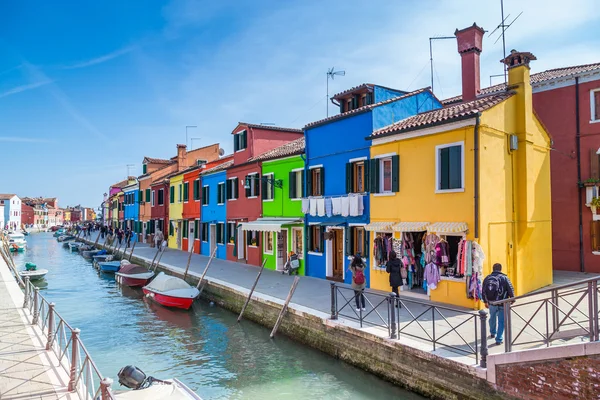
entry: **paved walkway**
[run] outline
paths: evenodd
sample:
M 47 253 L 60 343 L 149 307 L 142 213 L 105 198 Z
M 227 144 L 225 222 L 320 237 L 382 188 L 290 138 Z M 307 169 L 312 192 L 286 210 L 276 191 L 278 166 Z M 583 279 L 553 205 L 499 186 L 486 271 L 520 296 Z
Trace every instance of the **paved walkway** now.
M 39 327 L 31 325 L 31 316 L 22 308 L 24 296 L 5 262 L 0 257 L 0 399 L 5 400 L 36 399 L 75 399 L 77 396 L 67 391 L 68 375 L 62 367 L 54 367 L 59 364 L 54 352 L 45 350 L 45 338 Z

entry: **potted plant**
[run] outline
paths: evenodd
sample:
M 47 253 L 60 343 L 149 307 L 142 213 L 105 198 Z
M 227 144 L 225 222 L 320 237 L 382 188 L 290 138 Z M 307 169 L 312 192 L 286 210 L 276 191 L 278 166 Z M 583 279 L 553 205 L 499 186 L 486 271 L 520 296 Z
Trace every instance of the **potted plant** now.
M 229 238 L 229 243 L 233 244 L 235 242 L 235 238 L 233 236 Z
M 594 215 L 595 213 L 596 215 L 597 208 L 600 207 L 600 197 L 595 197 L 591 200 L 590 205 L 591 209 Z
M 257 245 L 257 241 L 254 237 L 252 240 L 251 238 L 251 244 L 252 246 L 256 246 Z

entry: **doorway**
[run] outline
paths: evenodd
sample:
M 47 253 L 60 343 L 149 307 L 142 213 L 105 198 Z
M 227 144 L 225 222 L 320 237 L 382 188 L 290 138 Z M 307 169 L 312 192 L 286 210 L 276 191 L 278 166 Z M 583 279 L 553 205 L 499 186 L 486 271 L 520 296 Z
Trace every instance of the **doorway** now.
M 188 222 L 189 227 L 188 230 L 188 247 L 187 251 L 189 252 L 193 251 L 194 244 L 195 240 L 194 231 L 194 221 L 192 220 Z M 189 222 L 193 222 L 191 223 L 189 223 Z
M 181 243 L 182 245 L 182 223 L 181 221 L 177 221 L 176 228 L 176 245 L 177 249 L 181 249 L 182 248 Z
M 277 270 L 283 270 L 284 265 L 287 261 L 287 247 L 288 249 L 287 240 L 287 229 L 283 229 L 277 233 L 277 267 L 276 265 Z
M 212 256 L 216 247 L 216 224 L 211 224 L 210 227 L 210 256 Z
M 331 229 L 329 232 L 329 237 L 331 241 L 331 275 L 330 279 L 333 280 L 342 282 L 344 278 L 344 229 Z
M 242 228 L 241 223 L 237 228 L 237 256 L 238 260 L 246 259 L 245 258 L 246 246 L 247 246 L 245 238 L 245 232 Z

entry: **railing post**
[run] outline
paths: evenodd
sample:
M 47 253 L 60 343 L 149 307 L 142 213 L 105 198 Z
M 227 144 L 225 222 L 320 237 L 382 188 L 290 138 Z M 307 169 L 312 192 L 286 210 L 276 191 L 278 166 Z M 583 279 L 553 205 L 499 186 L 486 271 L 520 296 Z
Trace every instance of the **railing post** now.
M 338 318 L 337 313 L 337 305 L 336 286 L 335 282 L 331 282 L 330 284 L 331 294 L 331 318 L 332 320 L 336 320 Z
M 25 290 L 24 294 L 25 294 L 23 306 L 23 308 L 28 308 L 29 304 L 30 291 L 30 287 L 29 283 L 30 279 L 29 276 L 26 276 L 25 279 Z
M 393 339 L 397 339 L 397 334 L 396 311 L 396 307 L 397 301 L 396 294 L 392 292 L 389 296 L 388 299 L 388 307 L 390 310 L 390 338 Z
M 480 337 L 481 341 L 480 352 L 481 357 L 480 358 L 480 368 L 487 368 L 487 357 L 488 353 L 487 338 L 487 323 L 488 313 L 483 309 L 479 311 L 480 323 L 480 328 L 481 332 Z
M 47 337 L 46 350 L 51 350 L 52 348 L 54 337 L 54 310 L 55 304 L 50 302 L 49 306 L 48 315 L 48 330 Z
M 32 325 L 36 325 L 38 323 L 39 317 L 39 288 L 35 286 L 34 293 L 34 305 L 33 314 Z
M 77 365 L 79 358 L 79 336 L 80 330 L 76 328 L 72 330 L 71 343 L 72 347 L 71 351 L 71 355 L 70 376 L 68 386 L 68 391 L 72 392 L 76 390 L 76 381 L 75 383 L 77 372 Z
M 511 312 L 511 303 L 506 301 L 503 305 L 504 320 L 505 334 L 505 352 L 510 353 L 512 350 L 512 335 Z
M 110 378 L 105 378 L 100 382 L 101 388 L 101 400 L 112 400 L 111 392 L 110 388 L 113 382 L 114 381 Z
M 553 290 L 551 296 L 553 304 L 552 313 L 552 320 L 553 334 L 556 334 L 558 330 L 559 311 L 558 306 L 559 308 L 559 298 L 557 290 Z
M 588 310 L 589 320 L 588 324 L 589 328 L 589 336 L 590 342 L 593 342 L 595 337 L 595 322 L 596 318 L 593 317 L 595 312 L 594 307 L 594 303 L 593 299 L 595 295 L 595 290 L 593 282 L 589 281 L 587 290 L 588 300 Z
M 598 301 L 598 289 L 597 285 L 598 281 L 597 280 L 592 282 L 592 287 L 593 293 L 592 291 L 593 304 L 593 313 L 595 324 L 595 335 L 593 340 L 595 341 L 599 341 L 600 339 L 600 331 Z

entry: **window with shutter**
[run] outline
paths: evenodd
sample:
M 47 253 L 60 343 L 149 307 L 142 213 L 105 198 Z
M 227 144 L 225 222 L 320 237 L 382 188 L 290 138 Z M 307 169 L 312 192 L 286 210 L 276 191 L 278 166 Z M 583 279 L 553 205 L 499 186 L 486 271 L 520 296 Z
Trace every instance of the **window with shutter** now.
M 322 233 L 322 229 L 320 225 L 310 225 L 307 230 L 307 235 L 308 251 L 312 252 L 321 253 L 323 250 L 323 246 L 324 242 Z
M 600 121 L 600 89 L 595 89 L 590 92 L 590 96 L 591 116 L 591 122 L 595 122 Z
M 142 167 L 143 173 L 144 174 L 148 173 L 147 172 L 147 165 L 145 164 L 144 163 Z
M 174 186 L 170 186 L 170 197 L 169 201 L 172 205 L 175 201 L 175 188 Z
M 146 202 L 150 202 L 150 196 L 151 190 L 149 189 L 145 189 L 145 200 Z
M 317 196 L 322 196 L 324 193 L 324 171 L 323 166 L 319 168 L 314 168 L 309 170 L 310 180 L 310 189 L 311 193 L 308 195 Z
M 194 239 L 199 239 L 199 233 L 200 235 L 199 229 L 199 225 L 200 221 L 199 220 L 195 220 L 194 223 Z
M 263 177 L 261 185 L 261 195 L 263 200 L 273 200 L 274 198 L 274 192 L 273 188 L 274 174 L 270 173 L 271 174 L 267 174 L 263 175 Z
M 590 234 L 591 238 L 591 243 L 592 251 L 595 252 L 600 252 L 600 221 L 591 221 L 591 230 Z
M 289 188 L 288 186 L 289 194 L 289 198 L 292 199 L 298 198 L 296 196 L 296 178 L 297 174 L 295 171 L 291 171 L 290 173 L 289 171 Z
M 188 238 L 188 221 L 186 220 L 184 220 L 182 226 L 182 231 L 183 229 L 182 236 L 184 238 Z
M 463 155 L 464 142 L 463 142 L 446 145 L 436 146 L 436 171 L 437 181 L 436 188 L 438 192 L 449 191 L 461 191 L 464 189 L 463 174 Z
M 189 183 L 187 182 L 185 182 L 183 186 L 183 196 L 184 202 L 188 202 L 189 192 Z
M 208 185 L 204 185 L 202 189 L 202 206 L 209 205 L 209 187 Z
M 239 197 L 239 180 L 236 176 L 236 178 L 233 178 L 233 193 L 232 191 L 233 198 L 238 199 Z
M 591 147 L 590 152 L 590 178 L 593 179 L 600 179 L 600 156 L 598 153 L 597 155 L 597 150 Z

